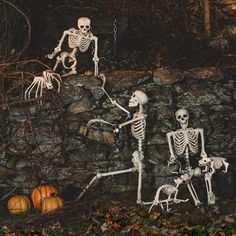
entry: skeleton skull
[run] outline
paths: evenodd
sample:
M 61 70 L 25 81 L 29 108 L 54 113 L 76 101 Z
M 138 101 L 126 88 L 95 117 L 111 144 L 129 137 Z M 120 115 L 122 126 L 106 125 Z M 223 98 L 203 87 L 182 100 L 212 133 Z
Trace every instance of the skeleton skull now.
M 186 129 L 188 126 L 189 116 L 189 112 L 185 109 L 181 108 L 183 109 L 178 109 L 175 114 L 175 117 L 176 119 L 179 123 L 182 129 Z
M 132 95 L 129 101 L 129 107 L 135 107 L 139 105 L 144 105 L 148 100 L 148 98 L 146 94 L 140 90 L 136 90 Z
M 79 30 L 82 34 L 86 34 L 90 31 L 91 27 L 90 23 L 91 25 L 91 23 L 90 19 L 86 17 L 82 17 L 78 19 L 78 26 Z
M 53 89 L 53 85 L 52 84 L 51 79 L 49 79 L 50 72 L 46 71 L 43 71 L 43 76 L 45 80 L 45 82 L 46 88 L 50 90 Z
M 51 82 L 46 82 L 46 85 L 47 89 L 51 90 L 52 88 L 53 90 L 53 86 Z

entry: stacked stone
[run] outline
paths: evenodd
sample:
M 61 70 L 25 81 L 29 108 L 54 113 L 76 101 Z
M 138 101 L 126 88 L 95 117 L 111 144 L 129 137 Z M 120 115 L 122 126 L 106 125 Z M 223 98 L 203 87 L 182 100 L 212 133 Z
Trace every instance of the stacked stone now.
M 128 168 L 132 166 L 131 160 L 132 154 L 136 147 L 136 142 L 131 136 L 129 127 L 122 130 L 120 136 L 123 147 L 120 152 L 116 152 L 113 130 L 105 126 L 87 128 L 87 123 L 90 119 L 99 118 L 115 123 L 122 123 L 126 117 L 124 113 L 112 105 L 101 89 L 102 81 L 96 78 L 78 75 L 64 79 L 61 93 L 58 95 L 52 91 L 47 92 L 42 107 L 35 102 L 12 106 L 8 110 L 3 108 L 1 118 L 1 132 L 2 146 L 0 153 L 0 188 L 4 189 L 16 186 L 27 194 L 38 182 L 49 182 L 60 185 L 62 189 L 70 191 L 72 185 L 78 194 L 80 189 L 85 186 L 90 178 L 96 173 Z M 235 185 L 236 110 L 236 85 L 232 74 L 214 70 L 210 68 L 202 70 L 198 68 L 182 72 L 178 70 L 165 68 L 158 68 L 155 73 L 139 71 L 115 71 L 108 74 L 106 88 L 112 96 L 124 106 L 128 106 L 129 97 L 136 88 L 141 89 L 148 95 L 149 101 L 145 107 L 145 112 L 148 116 L 147 121 L 145 152 L 145 159 L 144 188 L 151 189 L 150 185 L 154 190 L 160 185 L 167 182 L 167 178 L 172 179 L 166 165 L 170 154 L 167 145 L 166 133 L 178 128 L 174 118 L 174 112 L 181 107 L 187 108 L 190 112 L 190 126 L 204 129 L 207 155 L 225 157 L 233 168 L 225 178 L 216 179 L 218 186 L 224 186 L 218 194 L 234 197 L 236 193 L 231 186 Z M 109 190 L 116 191 L 132 189 L 136 189 L 137 183 L 137 173 L 112 178 L 101 186 L 105 189 L 109 186 Z

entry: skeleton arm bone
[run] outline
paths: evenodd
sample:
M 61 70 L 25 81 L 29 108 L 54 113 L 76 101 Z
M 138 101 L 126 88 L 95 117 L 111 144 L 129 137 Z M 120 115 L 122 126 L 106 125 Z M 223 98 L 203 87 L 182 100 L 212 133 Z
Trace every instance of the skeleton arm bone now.
M 201 154 L 200 154 L 202 158 L 207 157 L 207 155 L 205 151 L 205 143 L 204 138 L 203 129 L 199 129 L 199 130 L 201 137 Z
M 55 46 L 53 53 L 46 55 L 46 57 L 49 57 L 47 58 L 52 59 L 57 53 L 61 51 L 61 47 L 64 40 L 67 35 L 77 35 L 72 33 L 68 30 L 67 30 L 65 31 L 64 31 L 62 36 L 60 40 L 58 45 L 57 46 L 56 48 Z
M 123 107 L 115 100 L 111 99 L 111 103 L 116 106 L 123 111 L 129 116 L 130 116 L 130 112 Z
M 168 144 L 171 156 L 170 157 L 169 162 L 172 163 L 176 160 L 176 157 L 175 157 L 173 149 L 171 140 L 172 134 L 172 132 L 168 132 L 167 135 Z
M 94 75 L 97 76 L 98 74 L 98 65 L 99 59 L 97 55 L 98 51 L 98 37 L 94 36 L 93 35 L 91 39 L 94 40 L 95 47 L 94 50 L 94 55 L 93 59 L 94 63 Z
M 116 106 L 127 114 L 128 117 L 130 117 L 130 112 L 120 105 L 116 100 L 112 99 L 105 89 L 104 86 L 105 86 L 106 78 L 104 74 L 99 74 L 99 76 L 102 80 L 103 81 L 102 88 L 103 92 L 105 93 L 109 100 L 110 100 L 111 104 Z
M 146 118 L 148 116 L 145 114 L 140 114 L 140 116 L 125 122 L 119 125 L 119 128 L 123 128 L 122 127 L 135 122 L 136 121 L 142 120 Z
M 87 127 L 89 127 L 94 123 L 100 122 L 101 123 L 107 124 L 113 126 L 115 126 L 115 124 L 113 124 L 102 119 L 92 119 L 87 123 Z
M 98 53 L 98 37 L 94 36 L 93 37 L 92 35 L 91 40 L 94 40 L 95 46 L 94 51 L 94 55 L 93 60 L 94 62 L 98 62 L 99 60 L 97 53 Z

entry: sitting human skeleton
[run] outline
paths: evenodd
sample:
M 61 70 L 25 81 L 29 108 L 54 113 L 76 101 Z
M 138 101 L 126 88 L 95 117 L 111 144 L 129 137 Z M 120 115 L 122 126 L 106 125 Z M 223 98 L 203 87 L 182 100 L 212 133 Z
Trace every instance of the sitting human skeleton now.
M 63 67 L 68 70 L 70 70 L 69 72 L 61 76 L 64 76 L 62 77 L 78 73 L 76 68 L 77 62 L 76 55 L 78 51 L 83 52 L 87 51 L 92 41 L 94 41 L 94 54 L 93 58 L 94 64 L 94 75 L 97 76 L 98 74 L 98 65 L 99 59 L 97 53 L 98 55 L 98 38 L 92 34 L 91 29 L 91 22 L 89 18 L 85 17 L 82 17 L 78 19 L 78 29 L 72 28 L 64 31 L 59 43 L 52 53 L 47 55 L 48 59 L 53 59 L 56 54 L 61 51 L 62 43 L 63 43 L 66 36 L 68 36 L 68 46 L 73 50 L 70 52 L 63 51 L 56 59 L 56 62 L 53 69 L 55 71 L 60 63 L 62 63 Z
M 195 205 L 197 206 L 201 204 L 192 182 L 192 177 L 201 175 L 201 171 L 199 168 L 193 169 L 190 163 L 190 153 L 197 154 L 198 152 L 199 135 L 200 135 L 201 147 L 201 151 L 200 155 L 203 159 L 206 155 L 204 142 L 203 129 L 196 128 L 198 129 L 188 128 L 189 116 L 189 112 L 185 109 L 180 109 L 175 112 L 175 117 L 181 128 L 175 131 L 171 131 L 167 133 L 168 144 L 170 152 L 169 166 L 170 165 L 176 162 L 178 158 L 183 157 L 185 161 L 185 168 L 179 173 L 188 176 L 184 181 L 187 185 L 189 191 L 193 199 Z
M 192 182 L 192 177 L 199 177 L 203 175 L 205 182 L 207 194 L 207 201 L 209 205 L 215 204 L 215 195 L 212 190 L 212 176 L 215 172 L 216 169 L 225 168 L 223 172 L 227 172 L 228 166 L 229 165 L 225 158 L 218 157 L 214 157 L 208 158 L 205 149 L 204 138 L 203 133 L 203 129 L 198 129 L 188 128 L 189 114 L 186 109 L 180 109 L 176 111 L 175 116 L 176 119 L 180 125 L 181 129 L 167 133 L 167 138 L 171 156 L 170 155 L 169 165 L 173 164 L 177 159 L 183 155 L 186 162 L 185 168 L 179 172 L 182 176 L 186 176 L 182 182 L 187 184 L 188 189 L 193 199 L 196 206 L 199 206 L 201 203 L 196 192 Z M 189 158 L 190 153 L 196 154 L 198 151 L 199 135 L 200 133 L 201 149 L 200 154 L 201 158 L 198 162 L 198 167 L 192 169 Z
M 114 126 L 119 129 L 127 125 L 131 124 L 131 131 L 133 136 L 138 142 L 138 149 L 133 154 L 132 160 L 134 167 L 124 170 L 120 170 L 111 172 L 103 173 L 97 173 L 96 175 L 85 188 L 79 196 L 79 200 L 83 196 L 85 192 L 92 184 L 95 180 L 103 177 L 117 175 L 132 172 L 138 172 L 138 180 L 137 199 L 137 203 L 140 204 L 142 203 L 141 188 L 142 190 L 142 181 L 143 165 L 142 160 L 144 159 L 143 146 L 143 142 L 145 138 L 146 120 L 147 115 L 143 113 L 143 105 L 147 103 L 148 99 L 147 95 L 143 92 L 137 89 L 132 95 L 129 101 L 129 107 L 139 107 L 138 112 L 134 113 L 133 118 L 125 122 L 118 125 L 118 126 L 106 121 L 102 119 L 93 119 L 88 122 L 88 126 L 90 126 L 94 123 L 99 122 L 110 125 Z M 105 81 L 106 79 L 104 75 L 100 75 L 100 77 L 103 81 L 102 89 L 108 97 L 110 99 L 111 103 L 127 113 L 129 115 L 130 113 L 123 107 L 109 96 L 104 87 Z
M 53 86 L 52 81 L 55 80 L 57 84 L 57 91 L 60 92 L 60 86 L 62 82 L 60 75 L 59 74 L 46 70 L 48 71 L 43 71 L 42 76 L 38 76 L 34 77 L 33 81 L 28 87 L 25 92 L 24 97 L 26 100 L 31 98 L 31 94 L 34 88 L 36 88 L 35 95 L 35 99 L 39 98 L 38 97 L 42 98 L 44 88 L 49 90 L 53 89 Z M 40 104 L 42 105 L 42 100 L 40 100 Z

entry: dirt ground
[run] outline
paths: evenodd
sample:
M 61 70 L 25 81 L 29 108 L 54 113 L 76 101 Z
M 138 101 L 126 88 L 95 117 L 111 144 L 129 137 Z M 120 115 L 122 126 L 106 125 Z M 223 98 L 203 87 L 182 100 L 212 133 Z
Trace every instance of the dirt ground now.
M 92 235 L 158 235 L 195 236 L 200 235 L 215 236 L 236 235 L 236 200 L 226 200 L 218 199 L 214 206 L 207 206 L 203 204 L 200 208 L 195 208 L 191 200 L 186 203 L 181 203 L 177 205 L 171 205 L 172 210 L 168 214 L 159 207 L 155 206 L 152 211 L 148 213 L 149 206 L 140 206 L 130 199 L 128 194 L 126 193 L 113 196 L 106 194 L 96 200 L 91 199 L 87 199 L 80 202 L 66 202 L 65 207 L 53 213 L 43 215 L 39 212 L 33 209 L 27 215 L 13 216 L 9 214 L 3 204 L 1 207 L 0 226 L 1 226 L 0 235 L 12 236 L 35 235 L 49 236 L 54 235 Z

